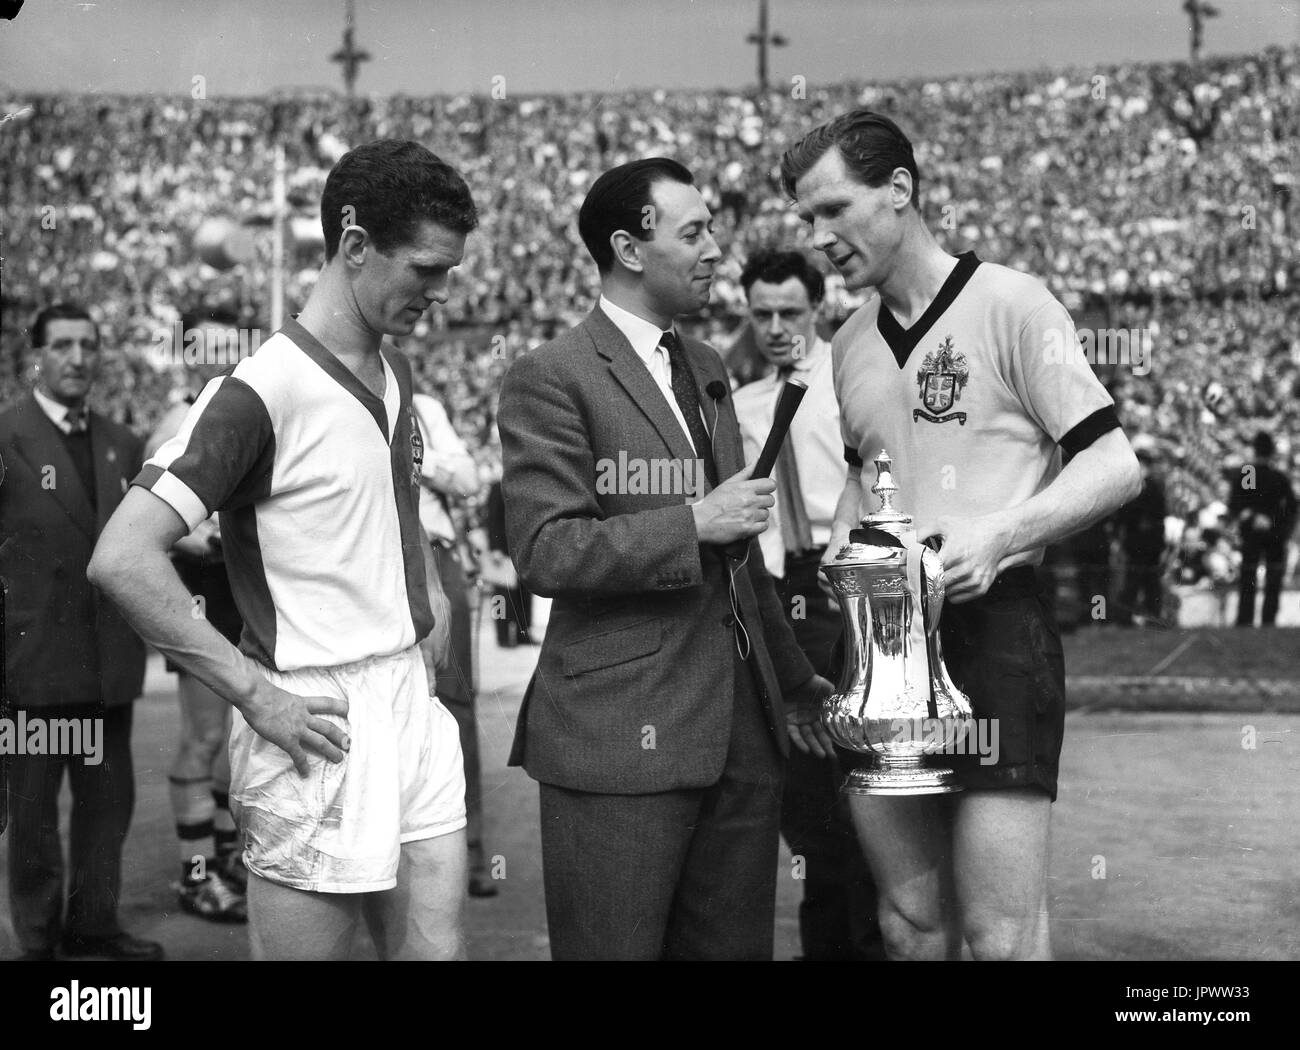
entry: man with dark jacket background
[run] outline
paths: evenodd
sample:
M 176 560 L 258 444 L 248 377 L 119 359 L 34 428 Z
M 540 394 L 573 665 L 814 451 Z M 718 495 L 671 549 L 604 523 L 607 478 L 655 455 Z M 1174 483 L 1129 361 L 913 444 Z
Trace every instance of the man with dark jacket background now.
M 1262 559 L 1265 566 L 1265 586 L 1261 620 L 1263 626 L 1272 626 L 1276 622 L 1286 558 L 1286 545 L 1295 524 L 1297 501 L 1290 480 L 1269 463 L 1275 453 L 1275 442 L 1267 432 L 1259 431 L 1253 440 L 1254 462 L 1243 467 L 1233 487 L 1229 503 L 1229 516 L 1237 523 L 1241 540 L 1241 556 L 1237 626 L 1253 626 L 1258 566 Z
M 142 442 L 128 430 L 86 407 L 102 356 L 97 325 L 82 307 L 59 303 L 38 313 L 31 327 L 32 346 L 38 355 L 35 390 L 0 412 L 0 452 L 6 471 L 0 490 L 0 570 L 6 589 L 6 703 L 24 723 L 83 727 L 81 754 L 51 754 L 54 735 L 48 732 L 44 753 L 13 754 L 9 759 L 9 890 L 13 922 L 24 959 L 49 959 L 60 946 L 65 954 L 126 960 L 162 958 L 161 946 L 129 936 L 118 926 L 122 850 L 134 806 L 134 785 L 130 743 L 133 702 L 143 690 L 145 647 L 106 597 L 88 582 L 86 574 L 94 544 L 142 463 Z M 66 911 L 57 802 L 65 768 L 71 785 L 70 864 Z

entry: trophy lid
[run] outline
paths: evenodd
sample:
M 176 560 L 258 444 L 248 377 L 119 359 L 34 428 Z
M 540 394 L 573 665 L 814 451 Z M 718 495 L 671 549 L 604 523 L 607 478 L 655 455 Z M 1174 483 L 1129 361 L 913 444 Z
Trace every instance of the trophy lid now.
M 912 517 L 894 507 L 893 500 L 898 491 L 892 472 L 892 459 L 883 448 L 874 461 L 877 472 L 877 480 L 871 491 L 881 500 L 881 509 L 875 513 L 866 515 L 861 521 L 862 528 L 878 528 L 895 536 L 911 528 L 913 521 Z

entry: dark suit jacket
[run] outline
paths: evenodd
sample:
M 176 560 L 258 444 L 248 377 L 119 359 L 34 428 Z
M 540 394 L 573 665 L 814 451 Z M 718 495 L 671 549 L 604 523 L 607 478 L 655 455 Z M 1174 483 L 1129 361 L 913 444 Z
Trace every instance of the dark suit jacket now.
M 506 522 L 512 556 L 529 591 L 555 598 L 537 669 L 527 690 L 510 760 L 539 781 L 579 791 L 633 795 L 707 786 L 719 779 L 726 759 L 734 698 L 734 625 L 725 560 L 715 548 L 700 546 L 685 494 L 633 492 L 634 485 L 597 484 L 618 461 L 695 460 L 689 441 L 650 373 L 613 322 L 598 307 L 583 323 L 516 361 L 503 383 L 498 420 L 503 445 Z M 814 674 L 788 626 L 756 542 L 751 544 L 748 562 L 735 574 L 739 609 L 753 646 L 752 662 L 777 746 L 786 753 L 783 696 Z M 711 380 L 728 381 L 721 360 L 707 344 L 683 339 L 708 422 L 718 410 L 713 450 L 721 479 L 743 468 L 741 440 L 730 396 L 716 403 L 704 390 Z
M 30 393 L 0 413 L 0 452 L 6 471 L 0 490 L 0 571 L 6 587 L 6 686 L 8 703 L 15 707 L 35 707 L 81 703 L 127 704 L 142 693 L 146 648 L 111 602 L 87 581 L 86 572 L 95 542 L 142 463 L 143 443 L 125 428 L 92 411 L 88 420 L 95 474 L 97 506 L 93 506 L 58 431 Z

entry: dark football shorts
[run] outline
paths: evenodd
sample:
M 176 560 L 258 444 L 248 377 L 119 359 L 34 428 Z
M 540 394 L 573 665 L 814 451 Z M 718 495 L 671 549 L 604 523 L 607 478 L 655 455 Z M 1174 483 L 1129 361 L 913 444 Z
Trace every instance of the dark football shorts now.
M 223 562 L 200 561 L 192 558 L 176 557 L 173 563 L 182 581 L 193 596 L 203 596 L 205 618 L 231 643 L 238 645 L 243 625 L 230 585 L 226 568 Z M 170 660 L 166 660 L 166 670 L 178 673 L 181 669 Z
M 1031 566 L 1019 566 L 1002 572 L 986 594 L 970 602 L 944 605 L 939 625 L 944 661 L 955 684 L 969 697 L 976 721 L 961 755 L 937 754 L 932 761 L 953 764 L 963 785 L 970 790 L 1042 789 L 1055 802 L 1064 726 L 1065 682 L 1063 654 L 1052 597 Z

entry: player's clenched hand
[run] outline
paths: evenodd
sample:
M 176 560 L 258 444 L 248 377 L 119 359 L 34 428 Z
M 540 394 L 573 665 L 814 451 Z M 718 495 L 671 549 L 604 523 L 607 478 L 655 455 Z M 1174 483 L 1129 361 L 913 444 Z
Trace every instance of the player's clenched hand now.
M 972 600 L 988 592 L 1007 555 L 1007 535 L 995 518 L 988 516 L 958 521 L 950 518 L 940 518 L 930 527 L 917 527 L 918 540 L 937 538 L 943 540 L 939 552 L 943 568 L 947 601 L 958 603 Z
M 691 505 L 699 540 L 703 544 L 723 545 L 757 535 L 766 529 L 769 519 L 769 510 L 775 503 L 775 482 L 770 479 L 751 479 L 753 464 L 723 482 L 702 499 Z
M 257 733 L 286 752 L 300 775 L 306 776 L 309 771 L 309 753 L 319 755 L 334 763 L 341 762 L 350 747 L 350 739 L 345 729 L 322 716 L 330 715 L 346 719 L 349 703 L 344 699 L 319 696 L 301 696 L 287 692 L 267 682 L 256 698 L 242 710 L 244 718 Z
M 832 526 L 831 536 L 826 548 L 820 560 L 822 566 L 834 563 L 836 557 L 843 546 L 849 543 L 851 528 L 837 521 Z M 837 600 L 837 596 L 827 576 L 819 571 L 818 576 L 818 582 L 820 590 L 833 600 Z

